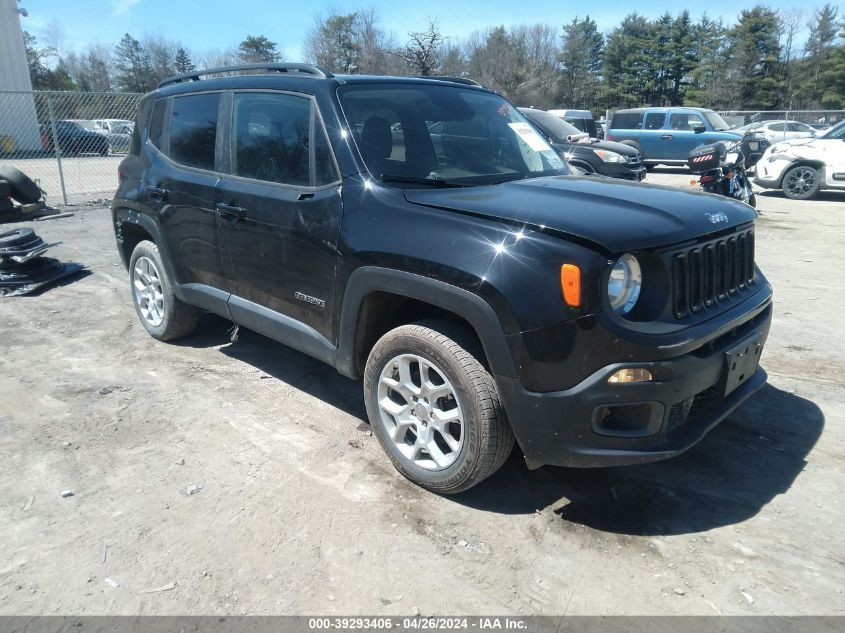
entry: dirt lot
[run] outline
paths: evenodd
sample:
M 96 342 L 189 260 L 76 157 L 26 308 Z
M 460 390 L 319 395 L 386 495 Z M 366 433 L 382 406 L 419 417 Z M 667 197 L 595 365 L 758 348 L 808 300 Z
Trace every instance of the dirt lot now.
M 365 425 L 360 386 L 317 362 L 246 331 L 231 344 L 226 321 L 208 317 L 195 336 L 179 344 L 160 344 L 147 336 L 130 306 L 126 276 L 115 251 L 107 209 L 81 208 L 75 217 L 34 224 L 45 239 L 65 241 L 54 254 L 86 264 L 90 272 L 33 297 L 1 300 L 0 449 L 0 614 L 412 614 L 416 608 L 424 614 L 845 614 L 845 544 L 843 540 L 845 472 L 845 321 L 842 314 L 845 195 L 829 194 L 802 204 L 771 194 L 759 197 L 758 260 L 776 289 L 775 321 L 763 359 L 771 383 L 686 455 L 667 462 L 637 467 L 583 471 L 548 467 L 530 473 L 516 456 L 495 477 L 461 497 L 441 498 L 412 487 L 395 473 Z M 664 170 L 648 180 L 689 187 L 689 174 Z

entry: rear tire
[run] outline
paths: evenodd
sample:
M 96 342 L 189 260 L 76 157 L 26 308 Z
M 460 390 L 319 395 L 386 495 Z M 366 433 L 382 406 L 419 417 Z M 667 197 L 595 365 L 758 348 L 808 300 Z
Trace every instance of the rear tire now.
M 483 351 L 471 332 L 449 321 L 431 320 L 400 326 L 386 333 L 374 346 L 367 360 L 364 379 L 365 402 L 372 430 L 397 470 L 413 483 L 439 494 L 455 494 L 471 488 L 500 468 L 512 451 L 514 437 L 505 415 L 494 378 L 485 367 Z
M 195 307 L 183 302 L 174 294 L 171 281 L 168 276 L 157 247 L 153 242 L 144 240 L 138 243 L 131 255 L 129 268 L 130 288 L 136 313 L 142 325 L 153 338 L 163 341 L 173 340 L 187 335 L 194 331 L 201 312 Z

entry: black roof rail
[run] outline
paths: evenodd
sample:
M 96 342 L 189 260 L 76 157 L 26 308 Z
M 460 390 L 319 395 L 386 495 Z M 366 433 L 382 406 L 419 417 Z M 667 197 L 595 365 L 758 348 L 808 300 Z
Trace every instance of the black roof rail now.
M 265 72 L 294 73 L 312 76 L 316 78 L 332 78 L 333 74 L 324 69 L 314 65 L 299 63 L 255 63 L 205 69 L 169 77 L 159 83 L 158 88 L 188 81 L 199 81 L 202 76 L 243 71 L 264 70 Z
M 450 76 L 423 76 L 418 78 L 427 79 L 432 79 L 453 82 L 451 83 L 456 83 L 480 87 L 484 87 L 481 84 L 472 79 L 462 77 Z

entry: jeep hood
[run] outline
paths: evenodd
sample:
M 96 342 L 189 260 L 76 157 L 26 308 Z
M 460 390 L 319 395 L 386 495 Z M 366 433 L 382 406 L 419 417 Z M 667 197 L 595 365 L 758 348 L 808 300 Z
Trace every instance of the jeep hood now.
M 611 179 L 573 176 L 559 176 L 516 181 L 493 185 L 459 189 L 405 189 L 405 198 L 412 203 L 525 225 L 536 230 L 547 230 L 594 243 L 612 253 L 665 246 L 692 239 L 751 221 L 758 216 L 749 205 L 723 197 L 699 192 Z

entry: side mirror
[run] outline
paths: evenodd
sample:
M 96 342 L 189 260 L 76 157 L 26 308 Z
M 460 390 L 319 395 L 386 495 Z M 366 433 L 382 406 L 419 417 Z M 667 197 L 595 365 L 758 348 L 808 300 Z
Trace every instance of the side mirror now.
M 701 125 L 700 125 L 693 127 L 693 131 L 697 134 L 704 133 L 706 130 L 705 126 Z

